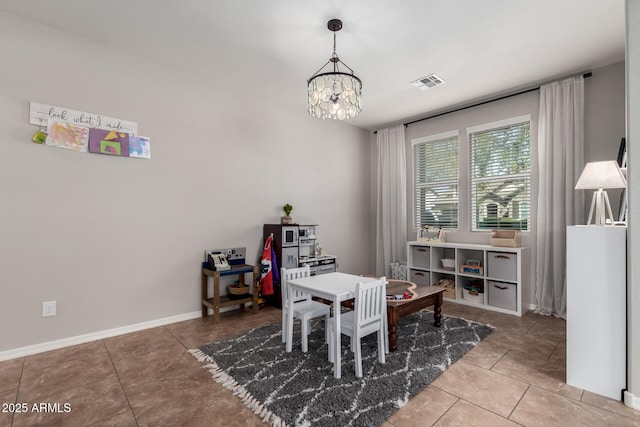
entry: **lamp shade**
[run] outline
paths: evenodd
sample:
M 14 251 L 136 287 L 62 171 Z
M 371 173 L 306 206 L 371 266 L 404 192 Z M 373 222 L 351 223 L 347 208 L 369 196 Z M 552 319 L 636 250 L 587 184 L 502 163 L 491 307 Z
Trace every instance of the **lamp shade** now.
M 362 84 L 359 78 L 354 75 L 336 71 L 315 75 L 308 80 L 308 112 L 313 118 L 343 120 L 356 117 L 361 112 L 362 92 Z
M 574 189 L 588 190 L 627 188 L 626 180 L 621 170 L 616 162 L 612 160 L 608 161 L 591 162 L 587 163 Z

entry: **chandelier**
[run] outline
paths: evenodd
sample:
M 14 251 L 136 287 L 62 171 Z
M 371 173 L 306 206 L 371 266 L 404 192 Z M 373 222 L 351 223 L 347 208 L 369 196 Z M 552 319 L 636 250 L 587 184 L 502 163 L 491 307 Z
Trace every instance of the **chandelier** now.
M 313 117 L 323 119 L 334 119 L 343 120 L 356 117 L 361 112 L 362 92 L 362 82 L 347 65 L 341 62 L 336 53 L 336 32 L 342 29 L 342 21 L 338 19 L 331 19 L 327 24 L 328 29 L 333 32 L 334 43 L 333 48 L 333 53 L 327 63 L 308 79 L 308 112 Z M 339 64 L 343 65 L 349 72 L 339 71 Z M 323 71 L 329 64 L 329 71 Z

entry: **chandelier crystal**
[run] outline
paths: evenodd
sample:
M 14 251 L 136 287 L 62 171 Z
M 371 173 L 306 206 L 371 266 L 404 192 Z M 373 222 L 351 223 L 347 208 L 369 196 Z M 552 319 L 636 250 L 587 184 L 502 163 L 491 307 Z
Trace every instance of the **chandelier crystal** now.
M 333 32 L 334 41 L 333 54 L 327 63 L 308 79 L 308 112 L 313 117 L 321 119 L 332 119 L 343 120 L 356 117 L 361 112 L 362 92 L 362 82 L 347 65 L 340 60 L 336 53 L 336 32 L 342 28 L 342 22 L 338 19 L 333 19 L 327 22 L 327 28 Z M 343 65 L 349 72 L 339 71 L 339 64 Z M 330 71 L 322 71 L 329 65 Z

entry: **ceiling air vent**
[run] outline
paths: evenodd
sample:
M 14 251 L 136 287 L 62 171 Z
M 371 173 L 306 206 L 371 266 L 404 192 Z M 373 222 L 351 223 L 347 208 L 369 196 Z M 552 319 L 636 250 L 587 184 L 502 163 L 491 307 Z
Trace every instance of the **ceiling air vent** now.
M 428 89 L 445 83 L 445 81 L 436 75 L 432 74 L 427 76 L 411 82 L 411 84 L 423 90 L 427 90 Z

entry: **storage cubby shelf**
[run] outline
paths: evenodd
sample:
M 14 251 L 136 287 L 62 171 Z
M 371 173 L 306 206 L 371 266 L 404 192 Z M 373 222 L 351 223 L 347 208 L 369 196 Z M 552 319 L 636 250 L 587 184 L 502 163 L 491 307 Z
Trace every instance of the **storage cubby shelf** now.
M 530 295 L 530 280 L 529 249 L 524 247 L 498 247 L 489 245 L 437 242 L 425 243 L 415 242 L 408 242 L 407 278 L 418 285 L 429 286 L 443 279 L 454 281 L 455 287 L 445 293 L 445 300 L 452 302 L 483 308 L 489 310 L 520 316 L 527 312 L 523 307 L 523 295 Z M 454 261 L 454 271 L 443 267 L 442 259 Z M 464 265 L 467 270 L 474 270 L 474 266 L 478 267 L 478 273 L 462 270 Z

